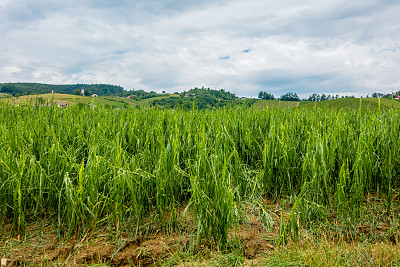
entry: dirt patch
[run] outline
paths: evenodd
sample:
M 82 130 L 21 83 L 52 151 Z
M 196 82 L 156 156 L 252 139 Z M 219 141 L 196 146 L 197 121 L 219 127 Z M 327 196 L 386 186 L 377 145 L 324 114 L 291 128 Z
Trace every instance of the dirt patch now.
M 7 266 L 34 265 L 43 265 L 62 264 L 66 266 L 84 266 L 90 264 L 103 264 L 109 266 L 154 266 L 169 260 L 173 261 L 175 265 L 184 264 L 188 257 L 203 257 L 207 258 L 209 253 L 215 250 L 215 246 L 211 241 L 205 240 L 198 247 L 196 237 L 196 224 L 191 213 L 181 216 L 178 223 L 180 229 L 167 233 L 150 221 L 145 223 L 149 225 L 150 232 L 144 233 L 137 236 L 132 236 L 132 230 L 120 229 L 118 236 L 114 229 L 106 228 L 70 238 L 69 240 L 58 239 L 56 225 L 49 221 L 45 221 L 33 223 L 26 228 L 26 235 L 22 238 L 10 235 L 11 223 L 3 228 L 4 235 L 0 235 L 0 258 L 7 258 Z M 265 253 L 274 249 L 272 243 L 266 237 L 272 233 L 266 231 L 259 219 L 257 211 L 249 209 L 246 213 L 246 222 L 240 224 L 231 231 L 229 238 L 241 246 L 243 256 L 247 259 L 255 260 Z M 178 214 L 185 214 L 182 209 Z M 163 219 L 168 222 L 168 217 Z
M 117 240 L 115 234 L 109 230 L 98 231 L 82 238 L 72 238 L 68 240 L 58 240 L 54 226 L 47 226 L 43 228 L 35 224 L 27 228 L 25 238 L 20 240 L 16 237 L 3 238 L 0 243 L 0 258 L 7 258 L 7 266 L 36 265 L 51 265 L 55 263 L 65 264 L 65 266 L 84 266 L 90 264 L 104 264 L 108 266 L 154 266 L 172 257 L 176 257 L 179 264 L 186 260 L 178 258 L 177 254 L 190 250 L 192 254 L 201 253 L 207 245 L 204 244 L 198 247 L 194 236 L 178 233 L 163 234 L 160 230 L 157 234 L 150 235 L 145 238 L 130 239 L 128 232 L 123 232 Z M 248 259 L 255 259 L 258 255 L 274 248 L 274 247 L 263 238 L 265 231 L 254 216 L 251 223 L 246 225 L 241 225 L 236 238 L 243 242 L 244 254 Z
M 6 260 L 6 266 L 36 265 L 51 266 L 58 264 L 69 266 L 83 266 L 91 264 L 96 264 L 110 266 L 157 266 L 167 262 L 171 265 L 183 266 L 189 262 L 196 261 L 202 266 L 208 266 L 209 259 L 234 253 L 243 260 L 245 266 L 252 266 L 262 262 L 277 250 L 274 245 L 278 237 L 282 210 L 278 203 L 273 203 L 265 201 L 245 208 L 244 219 L 231 230 L 229 236 L 230 244 L 225 252 L 216 252 L 212 241 L 203 239 L 201 244 L 197 246 L 196 233 L 196 223 L 192 216 L 187 214 L 179 219 L 174 230 L 160 230 L 168 228 L 164 225 L 153 223 L 150 216 L 144 223 L 146 230 L 140 230 L 138 236 L 134 235 L 135 229 L 120 227 L 115 229 L 105 228 L 87 232 L 78 236 L 74 236 L 68 240 L 57 238 L 56 224 L 50 221 L 35 222 L 27 226 L 25 236 L 11 235 L 12 224 L 8 221 L 0 229 L 0 259 Z M 381 221 L 373 228 L 369 225 L 360 224 L 357 229 L 360 234 L 370 235 L 375 233 L 376 239 L 395 229 L 385 221 Z M 332 242 L 346 242 L 342 232 L 337 231 L 330 231 L 336 227 L 341 230 L 343 228 L 336 226 L 339 222 L 335 217 L 329 218 L 328 231 L 320 233 Z M 303 232 L 303 240 L 310 242 L 319 238 Z M 270 226 L 266 227 L 266 217 L 262 217 L 263 211 L 269 214 Z M 290 210 L 285 210 L 282 216 L 285 221 Z M 396 239 L 393 244 L 398 244 L 398 239 Z M 168 217 L 163 219 L 168 223 Z M 357 241 L 353 237 L 352 242 Z M 398 235 L 392 234 L 397 238 Z M 334 238 L 337 233 L 338 237 Z
M 142 239 L 129 239 L 129 233 L 122 233 L 118 239 L 115 239 L 115 235 L 109 230 L 99 231 L 95 233 L 91 233 L 90 237 L 84 236 L 82 239 L 72 238 L 67 241 L 61 241 L 57 239 L 54 227 L 48 226 L 44 229 L 35 224 L 26 229 L 26 236 L 22 241 L 13 235 L 6 238 L 2 235 L 0 246 L 0 259 L 4 259 L 6 266 L 37 265 L 51 265 L 55 263 L 65 264 L 67 266 L 84 266 L 88 264 L 105 264 L 108 266 L 153 266 L 162 261 L 172 256 L 178 251 L 184 250 L 189 241 L 189 237 L 175 233 L 168 235 L 160 233 L 148 236 Z

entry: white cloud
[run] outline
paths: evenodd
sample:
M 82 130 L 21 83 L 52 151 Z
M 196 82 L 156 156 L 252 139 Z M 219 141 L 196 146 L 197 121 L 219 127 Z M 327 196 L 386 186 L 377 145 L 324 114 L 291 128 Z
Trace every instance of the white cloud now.
M 216 3 L 212 1 L 188 1 L 170 0 L 165 2 L 155 1 L 114 2 L 106 1 L 69 2 L 16 0 L 0 6 L 0 33 L 4 41 L 0 43 L 0 82 L 24 81 L 62 83 L 103 83 L 120 84 L 127 89 L 164 90 L 170 91 L 185 90 L 197 86 L 209 86 L 216 89 L 224 88 L 240 95 L 255 96 L 259 90 L 269 90 L 278 96 L 288 91 L 294 91 L 303 96 L 316 92 L 351 92 L 359 94 L 375 91 L 389 91 L 393 87 L 400 87 L 396 72 L 400 66 L 399 56 L 400 42 L 400 2 L 375 0 L 346 2 L 330 0 L 316 3 L 310 0 L 294 1 L 285 0 L 277 2 L 272 0 L 226 1 Z M 4 68 L 11 65 L 20 70 L 13 72 Z
M 13 74 L 14 73 L 21 72 L 22 70 L 21 68 L 14 66 L 7 66 L 2 68 L 1 68 L 0 72 L 2 75 L 9 76 Z

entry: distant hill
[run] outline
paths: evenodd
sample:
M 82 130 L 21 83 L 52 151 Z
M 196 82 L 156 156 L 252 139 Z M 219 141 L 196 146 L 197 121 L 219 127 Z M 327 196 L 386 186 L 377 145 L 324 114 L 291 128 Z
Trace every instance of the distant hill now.
M 153 92 L 146 92 L 142 90 L 133 91 L 124 91 L 123 95 L 130 94 L 123 97 L 117 96 L 104 96 L 99 95 L 98 97 L 82 96 L 72 94 L 48 93 L 46 94 L 24 95 L 12 97 L 8 94 L 0 93 L 0 96 L 4 96 L 0 101 L 14 105 L 36 105 L 34 104 L 45 105 L 55 103 L 71 105 L 74 104 L 87 104 L 99 106 L 104 105 L 112 107 L 122 107 L 132 105 L 139 107 L 177 108 L 188 109 L 199 109 L 218 108 L 226 106 L 243 105 L 249 107 L 257 100 L 251 99 L 241 100 L 231 93 L 223 90 L 202 89 L 196 88 L 182 93 L 166 94 L 160 94 Z
M 0 93 L 6 93 L 10 94 L 14 96 L 25 95 L 41 94 L 52 93 L 53 90 L 54 93 L 67 94 L 75 94 L 76 90 L 84 89 L 87 93 L 101 95 L 109 95 L 121 96 L 125 95 L 127 91 L 125 91 L 123 87 L 114 85 L 102 84 L 84 84 L 62 85 L 58 85 L 35 83 L 0 83 Z

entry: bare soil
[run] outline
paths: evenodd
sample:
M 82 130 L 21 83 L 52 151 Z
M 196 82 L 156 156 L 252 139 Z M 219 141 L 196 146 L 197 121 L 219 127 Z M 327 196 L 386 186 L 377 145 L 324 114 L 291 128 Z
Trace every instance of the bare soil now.
M 97 229 L 75 235 L 68 239 L 57 237 L 57 231 L 55 222 L 45 219 L 31 223 L 27 226 L 24 236 L 12 233 L 12 223 L 8 221 L 0 227 L 0 253 L 1 267 L 6 266 L 85 266 L 89 265 L 106 266 L 158 266 L 168 261 L 172 262 L 176 265 L 185 266 L 187 262 L 194 258 L 201 262 L 203 260 L 209 260 L 217 249 L 211 240 L 203 240 L 199 246 L 196 239 L 196 223 L 191 215 L 178 217 L 180 227 L 168 232 L 161 227 L 153 224 L 146 233 L 135 234 L 133 228 L 122 227 Z M 262 203 L 267 207 L 272 216 L 273 222 L 272 228 L 267 230 L 260 220 L 259 211 L 253 207 L 246 210 L 245 219 L 230 231 L 229 238 L 234 244 L 239 245 L 245 266 L 251 266 L 268 258 L 271 253 L 283 249 L 274 247 L 278 236 L 279 230 L 281 208 L 278 203 L 272 203 L 266 200 Z M 390 226 L 385 222 L 381 222 L 373 229 L 384 234 L 390 230 Z M 360 234 L 371 232 L 370 225 L 361 225 L 357 228 Z M 329 233 L 324 236 L 333 242 L 337 233 L 331 235 Z M 398 246 L 398 239 L 392 242 L 394 247 Z M 282 218 L 287 218 L 289 212 L 285 212 Z M 226 253 L 233 249 L 228 246 Z M 164 220 L 168 221 L 168 214 Z M 345 240 L 340 236 L 338 239 Z

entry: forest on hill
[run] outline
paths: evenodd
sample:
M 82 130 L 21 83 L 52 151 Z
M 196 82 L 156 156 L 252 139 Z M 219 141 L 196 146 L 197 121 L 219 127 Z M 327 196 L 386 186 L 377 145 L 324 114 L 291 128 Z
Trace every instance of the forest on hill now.
M 196 88 L 180 93 L 176 93 L 167 97 L 156 99 L 151 102 L 152 106 L 160 106 L 164 107 L 169 108 L 181 107 L 186 109 L 194 107 L 198 109 L 211 108 L 217 108 L 227 106 L 242 105 L 251 106 L 257 100 L 253 99 L 247 99 L 244 101 L 235 96 L 235 94 L 230 92 L 223 89 L 218 90 L 214 90 L 209 88 Z

